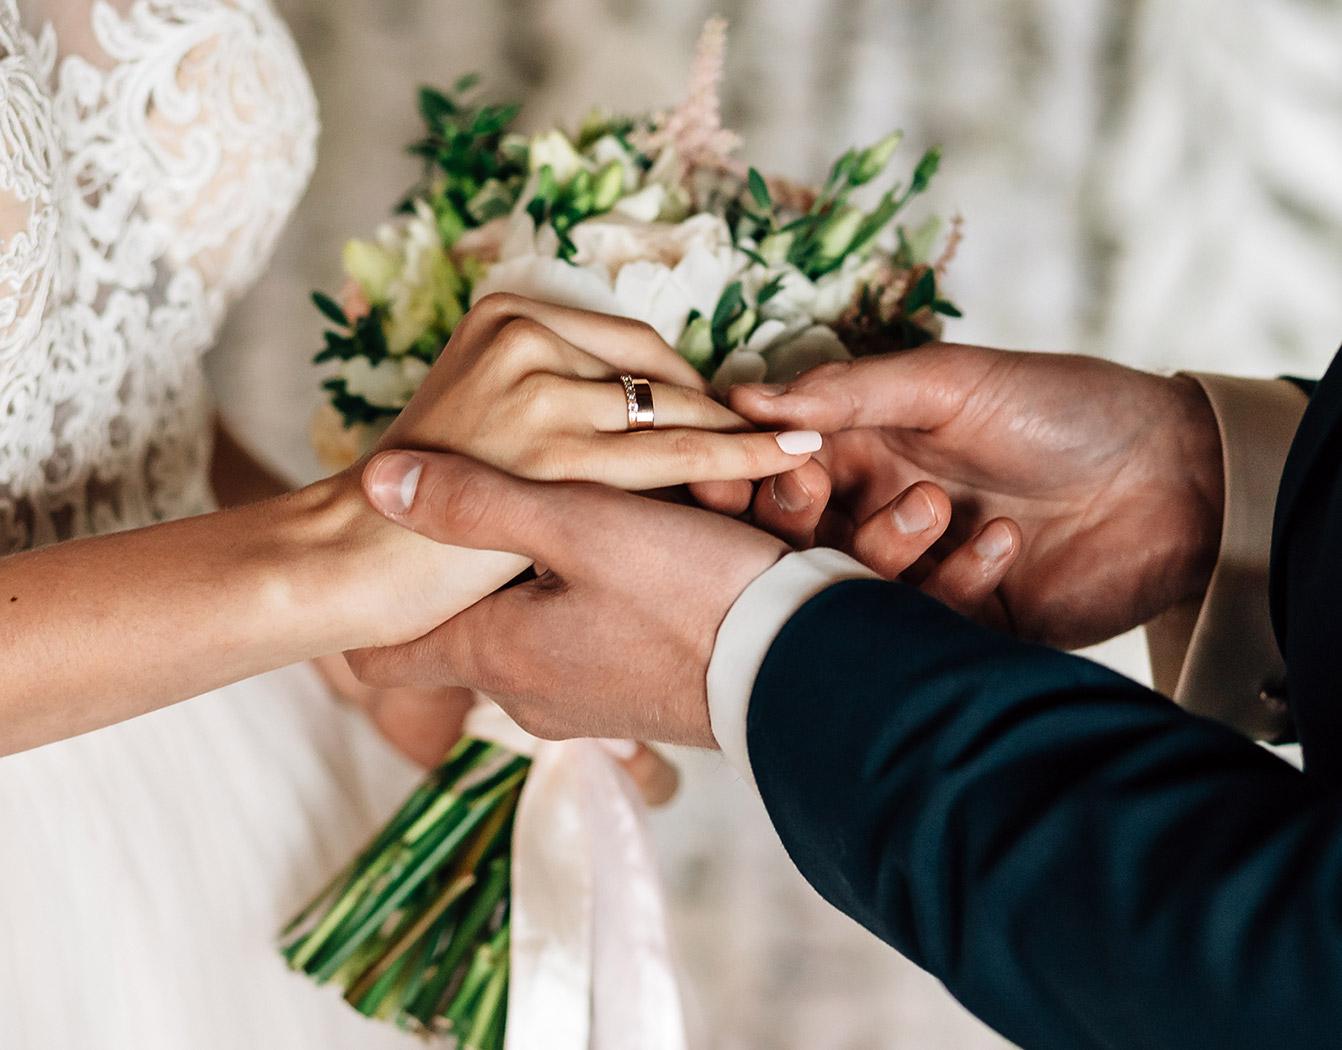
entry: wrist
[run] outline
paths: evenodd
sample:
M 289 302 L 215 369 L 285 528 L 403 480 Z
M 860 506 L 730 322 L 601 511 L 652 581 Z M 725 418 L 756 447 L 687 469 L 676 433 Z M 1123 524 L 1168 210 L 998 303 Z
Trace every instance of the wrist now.
M 291 567 L 292 599 L 320 625 L 323 647 L 313 652 L 333 652 L 399 644 L 418 638 L 514 578 L 529 565 L 529 560 L 511 553 L 450 547 L 389 521 L 368 504 L 361 483 L 361 464 L 275 501 L 282 517 L 280 551 Z
M 1171 431 L 1172 464 L 1179 481 L 1183 513 L 1172 516 L 1180 523 L 1170 564 L 1173 578 L 1179 581 L 1182 600 L 1198 598 L 1205 594 L 1217 563 L 1222 540 L 1226 483 L 1222 440 L 1216 413 L 1202 385 L 1190 375 L 1175 375 L 1167 379 L 1176 406 Z

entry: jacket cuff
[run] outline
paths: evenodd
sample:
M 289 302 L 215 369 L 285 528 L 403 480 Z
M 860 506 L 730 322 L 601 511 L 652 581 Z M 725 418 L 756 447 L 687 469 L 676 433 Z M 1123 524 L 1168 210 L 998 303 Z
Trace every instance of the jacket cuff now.
M 756 677 L 776 637 L 795 613 L 813 597 L 842 580 L 878 578 L 869 569 L 850 557 L 835 550 L 817 549 L 788 555 L 750 584 L 739 596 L 720 626 L 707 674 L 707 693 L 712 731 L 725 758 L 754 789 L 755 783 L 750 763 L 746 737 L 747 714 Z
M 1254 738 L 1276 740 L 1289 730 L 1289 717 L 1277 696 L 1284 669 L 1269 617 L 1268 586 L 1273 514 L 1285 461 L 1309 399 L 1290 381 L 1235 378 L 1216 375 L 1190 374 L 1203 388 L 1216 417 L 1223 449 L 1225 500 L 1221 545 L 1207 592 L 1202 599 L 1176 607 L 1147 625 L 1147 633 L 1155 686 L 1191 712 L 1223 722 Z

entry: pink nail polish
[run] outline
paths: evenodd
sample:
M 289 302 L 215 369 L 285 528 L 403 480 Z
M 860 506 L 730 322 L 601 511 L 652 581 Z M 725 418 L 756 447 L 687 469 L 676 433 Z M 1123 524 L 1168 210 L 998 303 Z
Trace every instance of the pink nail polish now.
M 785 453 L 791 455 L 802 455 L 816 452 L 822 447 L 823 441 L 822 437 L 817 431 L 790 431 L 776 435 L 776 441 L 780 449 Z

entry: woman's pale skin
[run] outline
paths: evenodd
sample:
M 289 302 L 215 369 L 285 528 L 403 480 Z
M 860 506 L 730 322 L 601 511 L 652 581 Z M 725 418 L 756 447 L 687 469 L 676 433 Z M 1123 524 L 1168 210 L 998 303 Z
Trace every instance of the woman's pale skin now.
M 406 643 L 423 635 L 517 575 L 528 564 L 516 554 L 447 548 L 386 521 L 365 502 L 357 467 L 291 493 L 268 495 L 276 486 L 253 473 L 217 470 L 245 491 L 220 493 L 222 503 L 240 503 L 211 514 L 116 534 L 72 541 L 0 559 L 0 756 L 104 727 L 269 670 L 341 651 Z M 385 436 L 385 447 L 453 450 L 533 480 L 590 480 L 637 491 L 687 483 L 760 479 L 807 463 L 818 435 L 758 433 L 708 395 L 698 374 L 643 324 L 494 295 L 477 306 L 459 327 L 422 388 Z M 623 371 L 653 380 L 659 428 L 651 433 L 626 433 L 625 397 L 617 379 Z M 373 708 L 388 698 L 343 681 L 349 695 Z M 221 467 L 239 451 L 227 440 L 220 445 Z M 384 732 L 398 723 L 384 711 Z M 412 707 L 424 698 L 400 697 Z

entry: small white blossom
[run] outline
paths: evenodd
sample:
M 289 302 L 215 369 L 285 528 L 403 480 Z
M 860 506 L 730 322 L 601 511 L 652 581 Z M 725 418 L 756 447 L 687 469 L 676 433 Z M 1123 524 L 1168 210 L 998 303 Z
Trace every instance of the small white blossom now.
M 342 363 L 338 373 L 345 382 L 347 391 L 380 408 L 401 409 L 408 403 L 429 371 L 429 365 L 421 359 L 412 357 L 385 358 L 373 366 L 366 357 L 356 357 Z

